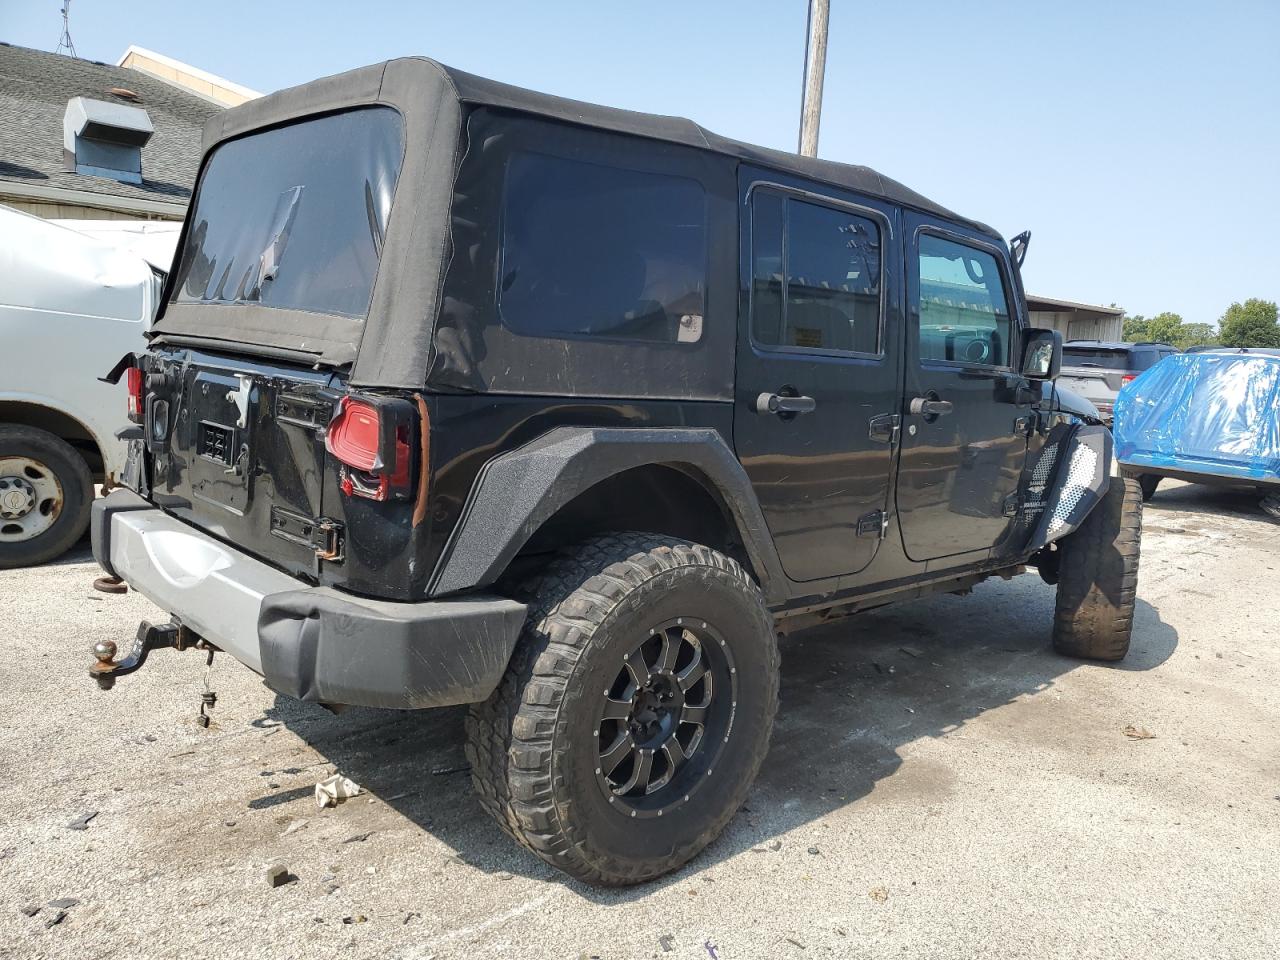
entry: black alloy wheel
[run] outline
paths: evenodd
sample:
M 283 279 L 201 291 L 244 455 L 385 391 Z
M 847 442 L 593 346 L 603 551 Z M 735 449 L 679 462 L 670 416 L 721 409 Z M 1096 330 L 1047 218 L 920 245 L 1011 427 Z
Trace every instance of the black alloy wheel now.
M 737 697 L 736 667 L 724 638 L 705 621 L 682 617 L 659 624 L 624 658 L 612 685 L 601 694 L 599 711 L 597 779 L 609 802 L 633 816 L 659 816 L 684 803 L 702 784 L 730 734 Z

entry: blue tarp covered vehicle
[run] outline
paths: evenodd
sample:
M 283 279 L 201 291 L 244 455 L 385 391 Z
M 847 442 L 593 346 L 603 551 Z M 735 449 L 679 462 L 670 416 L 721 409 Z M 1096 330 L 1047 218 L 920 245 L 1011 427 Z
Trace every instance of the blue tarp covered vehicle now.
M 1280 500 L 1280 350 L 1214 350 L 1170 356 L 1121 389 L 1115 407 L 1114 437 L 1117 457 L 1125 474 L 1142 480 L 1144 496 L 1149 498 L 1161 478 L 1170 477 L 1201 483 L 1254 487 L 1272 502 Z

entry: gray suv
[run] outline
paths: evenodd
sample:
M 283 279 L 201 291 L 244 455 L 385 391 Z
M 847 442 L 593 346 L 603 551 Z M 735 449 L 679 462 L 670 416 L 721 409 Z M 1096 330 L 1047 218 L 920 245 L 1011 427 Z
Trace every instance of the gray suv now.
M 1112 420 L 1115 400 L 1121 387 L 1166 357 L 1180 351 L 1170 344 L 1155 342 L 1126 343 L 1094 340 L 1070 340 L 1064 346 L 1062 372 L 1057 384 L 1082 396 L 1094 404 L 1108 423 Z

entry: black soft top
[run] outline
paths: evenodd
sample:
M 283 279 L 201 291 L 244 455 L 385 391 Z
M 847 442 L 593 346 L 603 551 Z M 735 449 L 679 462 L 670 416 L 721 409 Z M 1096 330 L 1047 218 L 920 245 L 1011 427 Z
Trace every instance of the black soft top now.
M 588 103 L 532 91 L 480 77 L 428 60 L 423 60 L 445 73 L 461 102 L 516 110 L 567 122 L 701 148 L 832 184 L 967 225 L 999 239 L 999 234 L 989 226 L 962 217 L 869 167 L 806 157 L 783 151 L 753 145 L 721 136 L 685 118 L 641 113 Z
M 998 240 L 1000 235 L 989 226 L 961 217 L 871 168 L 817 159 L 742 143 L 713 133 L 686 119 L 620 110 L 530 91 L 456 70 L 426 58 L 403 58 L 357 69 L 270 94 L 210 117 L 204 128 L 202 168 L 218 144 L 246 134 L 323 113 L 380 104 L 394 107 L 403 115 L 406 149 L 367 320 L 310 315 L 308 349 L 320 363 L 339 365 L 354 362 L 352 383 L 414 389 L 421 385 L 432 347 L 432 319 L 436 314 L 449 245 L 449 213 L 464 115 L 473 107 L 485 106 L 530 114 L 567 123 L 673 143 L 728 156 L 835 185 L 962 224 Z M 163 340 L 212 341 L 208 310 L 234 311 L 234 315 L 220 314 L 216 339 L 296 352 L 299 318 L 290 311 L 250 304 L 212 306 L 165 302 L 152 333 Z M 188 216 L 180 248 L 192 221 Z

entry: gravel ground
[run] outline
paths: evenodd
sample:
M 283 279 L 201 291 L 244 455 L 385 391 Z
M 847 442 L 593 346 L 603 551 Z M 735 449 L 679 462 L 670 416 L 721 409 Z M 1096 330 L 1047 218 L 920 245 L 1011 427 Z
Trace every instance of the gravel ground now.
M 802 957 L 1273 957 L 1280 940 L 1280 529 L 1263 519 L 1248 498 L 1168 483 L 1148 507 L 1133 653 L 1120 667 L 1083 664 L 1054 655 L 1047 645 L 1054 593 L 1033 574 L 866 615 L 795 636 L 783 644 L 783 702 L 770 756 L 746 807 L 721 839 L 680 873 L 634 890 L 600 891 L 568 881 L 510 843 L 473 803 L 463 755 L 460 712 L 325 711 L 278 699 L 240 665 L 219 657 L 208 675 L 219 699 L 208 731 L 195 724 L 206 669 L 199 653 L 158 652 L 144 670 L 101 694 L 85 675 L 96 639 L 128 640 L 140 619 L 162 615 L 138 594 L 110 598 L 89 588 L 96 571 L 85 549 L 50 567 L 0 573 L 0 878 L 0 957 L 399 957 L 797 958 Z M 335 769 L 363 784 L 369 793 L 322 812 L 312 798 L 313 783 Z M 265 872 L 279 862 L 297 879 L 272 889 Z M 69 826 L 92 812 L 86 830 Z

